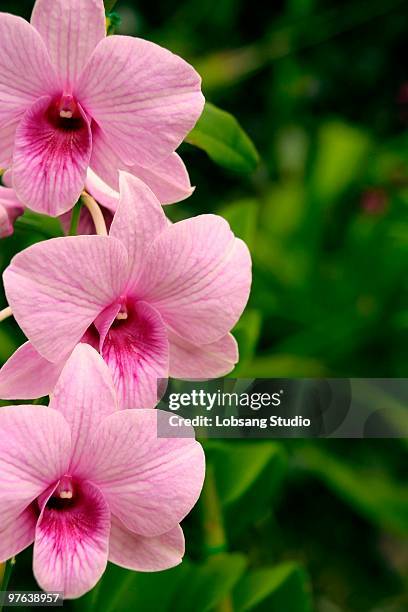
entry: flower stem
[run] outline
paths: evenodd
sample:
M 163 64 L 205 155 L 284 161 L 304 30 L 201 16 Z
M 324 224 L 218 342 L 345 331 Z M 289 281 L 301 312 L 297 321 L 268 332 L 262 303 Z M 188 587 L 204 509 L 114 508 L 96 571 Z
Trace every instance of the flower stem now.
M 203 519 L 204 543 L 207 556 L 219 555 L 227 550 L 227 541 L 222 514 L 221 506 L 217 490 L 214 469 L 210 462 L 206 470 L 206 477 L 201 498 L 201 503 Z M 226 595 L 217 605 L 214 609 L 217 612 L 232 612 L 233 608 L 230 595 Z
M 87 207 L 90 213 L 96 229 L 96 233 L 101 236 L 107 236 L 108 234 L 105 221 L 101 209 L 95 199 L 86 192 L 84 191 L 81 196 L 82 203 Z
M 77 230 L 81 211 L 82 205 L 82 203 L 80 199 L 76 204 L 72 212 L 71 220 L 70 225 L 69 232 L 69 236 L 74 236 L 77 234 Z
M 12 311 L 10 307 L 6 307 L 6 308 L 0 311 L 0 322 L 1 322 L 8 318 L 12 316 Z
M 203 523 L 205 551 L 207 555 L 211 555 L 218 554 L 225 551 L 227 547 L 226 538 L 219 498 L 216 486 L 215 476 L 213 467 L 210 463 L 207 467 L 205 483 L 203 488 L 202 499 Z

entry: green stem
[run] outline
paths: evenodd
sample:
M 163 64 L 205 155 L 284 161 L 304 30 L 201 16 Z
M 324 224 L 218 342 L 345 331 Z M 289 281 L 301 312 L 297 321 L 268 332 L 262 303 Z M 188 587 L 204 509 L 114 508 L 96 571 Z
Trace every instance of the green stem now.
M 206 476 L 201 499 L 205 549 L 206 556 L 222 553 L 227 549 L 227 544 L 220 503 L 217 490 L 213 465 L 209 464 L 206 471 Z
M 71 221 L 69 231 L 69 236 L 75 236 L 77 232 L 78 225 L 82 206 L 82 202 L 80 199 L 76 204 L 72 212 Z
M 35 405 L 48 405 L 44 403 L 44 400 L 46 400 L 46 397 L 42 397 L 44 398 L 37 398 L 32 401 L 32 404 Z
M 221 554 L 227 550 L 227 540 L 224 525 L 222 512 L 215 479 L 214 467 L 209 463 L 206 470 L 206 477 L 201 498 L 201 504 L 203 521 L 204 541 L 204 549 L 207 556 L 217 555 Z M 228 595 L 216 605 L 215 612 L 233 612 L 233 608 L 231 599 Z

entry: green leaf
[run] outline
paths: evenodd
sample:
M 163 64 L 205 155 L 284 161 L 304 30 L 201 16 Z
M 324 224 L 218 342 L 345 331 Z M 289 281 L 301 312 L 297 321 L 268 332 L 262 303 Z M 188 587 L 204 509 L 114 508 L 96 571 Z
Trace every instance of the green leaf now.
M 35 234 L 42 238 L 49 238 L 60 237 L 64 235 L 59 219 L 36 213 L 26 209 L 23 216 L 16 221 L 15 228 L 21 231 L 25 231 L 30 234 L 34 234 L 33 238 L 33 242 L 37 241 Z
M 408 535 L 408 492 L 406 486 L 390 479 L 386 472 L 381 470 L 377 471 L 364 469 L 348 464 L 316 446 L 308 445 L 302 449 L 298 449 L 298 455 L 301 459 L 303 468 L 307 469 L 327 484 L 327 486 L 340 496 L 361 514 L 373 522 L 396 533 Z
M 316 4 L 316 0 L 288 0 L 288 10 L 290 14 L 297 17 L 312 14 Z
M 344 190 L 357 176 L 362 171 L 363 165 L 367 158 L 371 143 L 368 135 L 360 129 L 339 121 L 331 121 L 321 126 L 318 137 L 317 153 L 311 179 L 311 188 L 313 196 L 320 202 L 327 205 L 340 195 Z
M 211 460 L 214 466 L 217 489 L 224 516 L 224 524 L 230 538 L 234 537 L 243 531 L 247 526 L 252 524 L 270 510 L 271 501 L 279 490 L 286 472 L 287 464 L 286 454 L 280 443 L 258 440 L 254 442 L 236 440 L 228 442 L 211 441 L 205 444 L 209 462 Z M 242 508 L 247 509 L 243 513 Z
M 117 0 L 104 0 L 105 10 L 108 14 L 112 10 L 117 2 Z
M 244 313 L 233 331 L 234 336 L 238 342 L 240 359 L 236 369 L 233 375 L 235 375 L 242 370 L 246 363 L 250 363 L 255 356 L 257 344 L 259 339 L 261 328 L 261 314 L 259 310 L 247 309 Z
M 202 115 L 195 127 L 186 138 L 187 142 L 205 151 L 214 162 L 230 170 L 242 173 L 250 173 L 255 170 L 259 162 L 259 156 L 253 143 L 232 115 L 207 102 Z
M 278 443 L 261 441 L 252 442 L 213 443 L 210 447 L 215 464 L 217 487 L 221 502 L 224 506 L 237 501 L 250 490 L 265 470 L 269 471 L 270 483 L 278 477 L 279 468 L 285 464 L 285 455 L 283 449 Z M 235 478 L 230 478 L 233 472 Z
M 306 196 L 303 183 L 295 180 L 275 185 L 266 195 L 265 200 L 264 208 L 262 212 L 262 220 L 261 229 L 265 235 L 266 239 L 270 241 L 272 236 L 281 240 L 286 244 L 287 239 L 296 234 L 299 230 L 300 225 L 305 214 L 305 204 Z
M 228 221 L 234 234 L 245 242 L 251 251 L 254 246 L 258 213 L 258 204 L 256 200 L 252 199 L 244 199 L 229 205 L 221 209 L 218 213 Z
M 285 354 L 267 355 L 258 357 L 249 364 L 245 364 L 240 372 L 240 377 L 271 378 L 286 377 L 290 378 L 303 377 L 317 377 L 327 375 L 327 372 L 322 363 L 315 359 L 294 354 Z
M 183 578 L 189 573 L 188 563 L 184 562 L 175 568 L 166 571 L 151 573 L 141 573 L 123 569 L 110 563 L 99 584 L 89 593 L 80 599 L 74 601 L 74 608 L 79 612 L 86 610 L 90 612 L 98 612 L 102 609 L 106 612 L 126 612 L 130 609 L 141 610 L 170 610 L 170 603 Z
M 193 610 L 196 612 L 203 612 L 214 610 L 214 607 L 228 595 L 243 574 L 246 566 L 246 561 L 244 556 L 240 554 L 220 554 L 209 559 L 201 564 L 191 565 L 190 571 L 182 585 L 182 589 L 174 600 L 171 609 L 175 612 L 189 612 Z
M 75 611 L 88 610 L 92 612 L 125 612 L 129 610 L 159 610 L 163 612 L 188 612 L 193 609 L 197 612 L 205 612 L 213 609 L 216 604 L 227 596 L 242 576 L 246 566 L 245 556 L 238 554 L 221 554 L 210 558 L 202 563 L 193 563 L 187 560 L 175 568 L 166 571 L 151 573 L 141 573 L 123 569 L 111 564 L 95 589 L 74 603 Z
M 17 348 L 17 341 L 4 327 L 0 327 L 0 361 L 5 362 Z
M 302 567 L 294 563 L 285 563 L 278 566 L 256 570 L 246 575 L 235 588 L 233 596 L 235 612 L 244 612 L 248 610 L 271 612 L 310 612 L 312 608 L 309 585 L 306 574 Z

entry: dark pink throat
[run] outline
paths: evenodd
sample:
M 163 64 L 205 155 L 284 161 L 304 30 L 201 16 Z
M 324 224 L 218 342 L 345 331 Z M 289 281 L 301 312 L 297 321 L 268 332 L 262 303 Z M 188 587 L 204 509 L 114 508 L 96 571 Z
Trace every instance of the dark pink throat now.
M 47 110 L 46 117 L 50 124 L 55 128 L 64 131 L 76 131 L 81 129 L 84 125 L 85 121 L 81 113 L 77 102 L 73 96 L 69 94 L 63 94 L 53 100 Z
M 113 342 L 123 348 L 128 346 L 144 344 L 148 338 L 152 335 L 153 331 L 152 322 L 144 315 L 139 303 L 133 298 L 128 296 L 121 299 L 119 311 L 112 323 L 106 338 L 106 344 Z
M 64 476 L 60 481 L 56 489 L 53 494 L 49 499 L 47 503 L 47 508 L 50 510 L 54 510 L 61 511 L 68 510 L 74 507 L 80 495 L 79 487 L 78 484 L 73 481 L 72 477 L 68 476 Z
M 157 350 L 161 350 L 162 333 L 161 324 L 143 302 L 139 302 L 132 296 L 122 296 L 113 307 L 108 307 L 88 329 L 82 338 L 82 342 L 88 343 L 101 353 L 103 357 L 108 364 L 112 362 L 114 371 L 121 372 L 125 366 L 131 369 L 136 368 L 140 360 L 146 358 L 158 346 Z

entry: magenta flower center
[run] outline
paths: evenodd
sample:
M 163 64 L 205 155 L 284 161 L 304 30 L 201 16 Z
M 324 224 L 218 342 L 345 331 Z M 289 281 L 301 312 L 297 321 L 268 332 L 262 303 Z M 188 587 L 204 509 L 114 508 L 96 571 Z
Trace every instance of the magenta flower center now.
M 60 481 L 56 489 L 50 498 L 47 503 L 47 508 L 51 510 L 65 510 L 71 508 L 75 503 L 78 497 L 79 492 L 78 485 L 74 483 L 72 477 L 65 475 Z
M 136 299 L 130 296 L 126 296 L 121 298 L 119 311 L 112 323 L 110 330 L 108 334 L 108 338 L 116 337 L 120 336 L 129 340 L 140 340 L 149 332 L 146 323 L 140 315 L 138 311 L 138 303 Z
M 112 321 L 107 313 L 106 318 L 99 318 L 89 327 L 82 338 L 82 342 L 88 343 L 101 353 L 105 361 L 110 365 L 115 376 L 122 376 L 126 373 L 131 372 L 132 377 L 137 377 L 136 371 L 140 364 L 150 359 L 155 359 L 163 353 L 163 334 L 160 322 L 133 296 L 120 296 L 118 303 L 119 308 Z
M 63 131 L 76 131 L 80 129 L 84 126 L 85 122 L 75 98 L 70 94 L 62 94 L 61 96 L 54 99 L 48 108 L 46 114 L 46 118 L 48 121 L 55 129 Z

